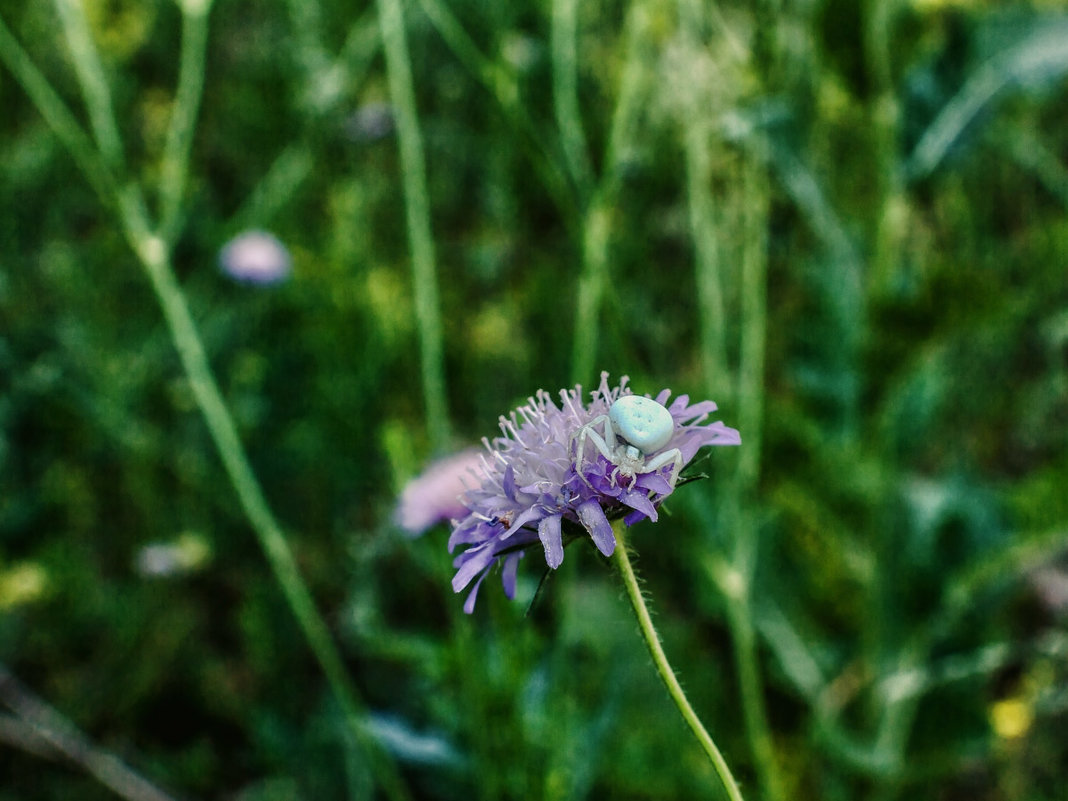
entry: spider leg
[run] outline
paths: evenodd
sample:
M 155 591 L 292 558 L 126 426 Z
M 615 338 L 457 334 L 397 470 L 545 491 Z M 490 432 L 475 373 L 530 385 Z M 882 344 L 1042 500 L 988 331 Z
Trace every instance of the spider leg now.
M 576 462 L 580 462 L 586 437 L 590 433 L 595 433 L 594 427 L 603 422 L 607 423 L 608 419 L 608 415 L 600 415 L 578 429 L 571 437 L 571 443 L 578 442 L 576 453 Z
M 620 466 L 617 460 L 620 448 L 610 417 L 606 415 L 604 422 L 604 432 L 605 430 L 604 443 L 608 450 L 600 449 L 601 452 L 609 462 L 616 465 L 610 476 L 610 483 L 612 487 L 616 486 L 620 471 Z
M 679 449 L 675 448 L 664 452 L 654 457 L 645 464 L 644 468 L 644 472 L 652 472 L 672 462 L 672 469 L 669 481 L 670 486 L 674 489 L 680 471 L 683 465 L 682 455 Z
M 576 435 L 577 443 L 574 463 L 576 471 L 583 482 L 592 489 L 592 486 L 582 471 L 587 439 L 591 442 L 594 447 L 611 462 L 612 456 L 608 445 L 605 440 L 593 427 L 604 420 L 606 427 L 606 431 L 611 431 L 607 416 L 601 416 L 582 427 Z
M 607 415 L 603 415 L 605 429 L 605 434 L 604 439 L 606 444 L 613 454 L 617 449 L 618 445 L 615 432 L 611 422 L 611 418 Z M 606 453 L 604 454 L 611 462 L 611 456 Z M 597 420 L 601 420 L 600 416 Z

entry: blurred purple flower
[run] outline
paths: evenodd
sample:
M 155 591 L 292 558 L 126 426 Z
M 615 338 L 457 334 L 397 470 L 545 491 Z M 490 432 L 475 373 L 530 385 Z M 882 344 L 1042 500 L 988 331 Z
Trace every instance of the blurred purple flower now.
M 281 282 L 289 276 L 292 266 L 290 254 L 283 244 L 272 234 L 262 231 L 253 230 L 242 233 L 230 240 L 220 251 L 219 264 L 222 271 L 238 281 L 259 284 L 271 284 Z
M 383 102 L 371 102 L 359 107 L 344 123 L 344 131 L 350 140 L 357 142 L 371 142 L 382 139 L 392 134 L 395 126 L 392 107 L 388 104 Z
M 617 387 L 608 387 L 608 373 L 602 373 L 601 383 L 588 404 L 583 404 L 581 386 L 561 391 L 559 406 L 542 390 L 506 418 L 500 417 L 502 436 L 483 441 L 489 453 L 481 455 L 476 487 L 462 494 L 465 516 L 456 518 L 448 549 L 464 548 L 454 560 L 453 590 L 459 592 L 474 582 L 463 609 L 472 613 L 479 587 L 494 566 L 501 563 L 503 587 L 508 598 L 514 597 L 518 562 L 528 548 L 540 543 L 549 567 L 556 569 L 563 560 L 564 535 L 588 534 L 601 554 L 612 555 L 616 542 L 609 520 L 622 517 L 628 526 L 648 517 L 655 522 L 659 505 L 675 490 L 670 480 L 673 463 L 627 477 L 596 448 L 587 447 L 580 473 L 576 472 L 574 439 L 581 429 L 608 412 L 615 400 L 631 393 L 624 376 Z M 669 411 L 675 429 L 665 445 L 646 457 L 678 449 L 683 465 L 692 460 L 699 448 L 708 445 L 739 445 L 739 433 L 720 422 L 702 424 L 717 407 L 711 400 L 690 404 L 688 396 L 678 396 L 669 404 L 670 390 L 664 389 L 654 399 Z
M 1030 582 L 1039 599 L 1048 610 L 1054 614 L 1068 613 L 1068 569 L 1054 565 L 1048 565 L 1035 570 L 1030 577 Z
M 460 496 L 470 487 L 479 484 L 481 479 L 476 471 L 482 460 L 480 451 L 472 448 L 434 462 L 420 475 L 407 484 L 401 495 L 394 514 L 394 520 L 398 526 L 413 535 L 421 534 L 436 523 L 461 517 L 469 513 Z
M 193 532 L 185 532 L 175 540 L 168 542 L 156 542 L 145 545 L 137 553 L 134 560 L 134 569 L 145 578 L 154 578 L 176 576 L 192 572 L 205 566 L 212 558 L 210 543 L 202 536 Z

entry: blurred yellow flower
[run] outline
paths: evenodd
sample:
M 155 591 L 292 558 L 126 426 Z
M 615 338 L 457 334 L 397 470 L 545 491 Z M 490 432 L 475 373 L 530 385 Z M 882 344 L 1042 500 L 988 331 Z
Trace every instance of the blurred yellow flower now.
M 498 305 L 489 305 L 472 315 L 469 322 L 469 335 L 471 348 L 484 357 L 512 360 L 523 360 L 527 358 L 527 339 L 522 333 L 518 325 L 519 316 L 511 310 Z
M 0 610 L 8 610 L 40 599 L 46 592 L 48 585 L 48 576 L 44 568 L 35 563 L 20 563 L 12 566 L 0 573 Z
M 992 727 L 999 737 L 1005 739 L 1017 739 L 1023 736 L 1029 731 L 1034 719 L 1033 710 L 1029 702 L 1015 697 L 997 702 L 990 707 L 989 714 Z
M 366 271 L 363 299 L 377 325 L 378 331 L 384 346 L 389 346 L 395 343 L 400 337 L 405 336 L 412 330 L 412 300 L 400 275 L 394 270 L 384 267 L 374 267 Z

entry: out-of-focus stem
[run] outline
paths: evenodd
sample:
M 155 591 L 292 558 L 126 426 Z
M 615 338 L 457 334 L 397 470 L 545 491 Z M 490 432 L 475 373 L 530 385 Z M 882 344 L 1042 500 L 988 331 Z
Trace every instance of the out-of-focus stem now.
M 626 23 L 627 33 L 626 59 L 608 141 L 602 175 L 583 217 L 582 244 L 583 266 L 578 285 L 572 358 L 572 379 L 576 382 L 589 381 L 598 356 L 600 311 L 605 290 L 609 280 L 609 250 L 613 209 L 622 181 L 622 168 L 623 159 L 633 140 L 640 117 L 647 76 L 646 52 L 651 24 L 650 13 L 640 0 L 636 0 L 630 7 Z
M 725 309 L 719 235 L 712 189 L 712 122 L 708 98 L 696 91 L 688 92 L 682 122 L 686 172 L 687 207 L 695 261 L 695 282 L 700 325 L 700 360 L 708 394 L 722 402 L 728 402 L 731 383 L 727 368 Z M 698 59 L 702 46 L 700 31 L 704 28 L 703 7 L 691 0 L 679 0 L 678 5 L 680 31 L 688 53 Z
M 757 651 L 751 604 L 752 579 L 757 559 L 758 533 L 753 505 L 760 473 L 764 403 L 764 367 L 767 321 L 766 304 L 768 183 L 765 165 L 748 155 L 742 164 L 742 189 L 740 201 L 744 210 L 740 284 L 741 320 L 739 369 L 735 395 L 740 430 L 744 432 L 744 446 L 740 450 L 732 503 L 736 509 L 733 564 L 742 577 L 737 595 L 724 590 L 748 736 L 765 795 L 769 801 L 783 801 L 786 797 L 782 775 L 776 759 L 766 707 L 764 685 Z
M 105 205 L 111 206 L 117 201 L 117 179 L 111 169 L 94 146 L 92 141 L 45 77 L 39 71 L 4 22 L 0 19 L 0 58 L 26 92 L 54 134 L 67 149 L 93 189 Z
M 184 0 L 181 5 L 183 24 L 178 84 L 161 164 L 159 227 L 162 236 L 170 245 L 175 241 L 180 224 L 180 215 L 189 170 L 188 165 L 195 126 L 203 88 L 208 31 L 208 17 L 212 0 Z
M 769 196 L 767 169 L 761 161 L 747 153 L 742 166 L 743 245 L 741 257 L 740 293 L 741 315 L 738 376 L 735 396 L 739 428 L 743 432 L 744 446 L 740 449 L 737 482 L 745 494 L 755 490 L 760 471 L 764 409 L 764 377 L 767 330 L 767 227 Z
M 713 577 L 725 600 L 728 626 L 730 630 L 735 667 L 737 673 L 748 742 L 766 799 L 770 801 L 785 801 L 786 797 L 782 778 L 775 755 L 764 696 L 764 686 L 756 646 L 756 637 L 751 606 L 750 575 L 753 558 L 753 545 L 738 544 L 734 558 L 736 565 L 728 565 L 724 560 L 709 556 L 706 560 L 705 571 Z M 743 525 L 739 530 L 751 534 L 752 526 L 746 523 L 744 516 L 738 516 Z
M 873 90 L 870 106 L 874 151 L 874 174 L 877 197 L 875 235 L 872 252 L 871 281 L 877 293 L 890 290 L 896 272 L 897 256 L 908 212 L 898 154 L 900 112 L 892 77 L 890 32 L 898 6 L 897 0 L 869 0 L 865 5 L 866 21 L 864 32 L 865 53 Z
M 420 6 L 445 42 L 468 71 L 495 99 L 505 120 L 518 133 L 539 178 L 558 206 L 566 226 L 573 227 L 573 220 L 579 215 L 579 206 L 568 181 L 566 170 L 561 168 L 558 155 L 546 146 L 546 137 L 539 132 L 522 101 L 516 79 L 511 73 L 484 55 L 443 0 L 419 0 Z
M 19 744 L 32 752 L 45 757 L 62 756 L 81 768 L 103 785 L 127 801 L 173 801 L 172 797 L 132 770 L 115 755 L 96 746 L 65 717 L 38 697 L 18 680 L 4 665 L 0 665 L 0 700 L 18 716 L 4 721 L 6 732 L 19 740 Z
M 696 265 L 695 278 L 698 305 L 700 309 L 700 355 L 702 368 L 710 396 L 726 402 L 730 385 L 726 358 L 725 309 L 719 254 L 718 236 L 711 185 L 712 175 L 709 127 L 703 120 L 692 116 L 685 130 L 686 178 L 690 228 L 693 239 Z
M 582 236 L 583 269 L 578 281 L 577 290 L 575 328 L 572 345 L 572 378 L 577 384 L 587 380 L 592 375 L 599 345 L 599 311 L 608 275 L 608 262 L 612 207 L 598 196 L 587 210 L 583 221 Z
M 264 497 L 239 438 L 235 424 L 212 375 L 208 359 L 185 298 L 173 270 L 169 242 L 153 228 L 140 186 L 131 182 L 119 187 L 113 173 L 45 78 L 40 74 L 4 24 L 0 21 L 0 57 L 9 66 L 56 135 L 66 145 L 103 201 L 116 211 L 122 230 L 149 278 L 192 391 L 228 475 L 284 595 L 358 742 L 370 759 L 375 776 L 393 801 L 406 801 L 409 796 L 391 756 L 382 747 L 368 725 L 367 710 L 349 676 L 328 629 L 298 571 L 293 554 Z M 186 91 L 187 130 L 176 135 L 183 141 L 192 135 L 200 89 L 192 84 Z M 184 0 L 183 8 L 206 19 L 208 0 Z M 98 113 L 113 114 L 106 94 L 85 100 Z M 118 130 L 113 116 L 111 120 L 94 120 L 98 136 L 107 142 L 109 130 Z M 87 95 L 93 92 L 94 71 L 98 68 L 87 62 L 78 69 L 88 76 L 82 88 Z M 74 9 L 74 37 L 77 42 L 80 8 L 73 0 L 56 0 Z M 74 53 L 74 58 L 95 58 L 95 50 L 81 42 L 82 54 Z M 180 151 L 177 167 L 184 172 L 189 168 Z
M 391 94 L 395 110 L 409 243 L 411 251 L 415 312 L 420 342 L 422 377 L 427 427 L 434 451 L 444 451 L 450 440 L 445 388 L 443 344 L 443 329 L 440 313 L 435 254 L 431 228 L 424 148 L 418 121 L 401 0 L 378 0 L 379 17 Z
M 123 150 L 106 77 L 90 32 L 89 26 L 81 0 L 55 0 L 55 4 L 66 38 L 72 60 L 89 116 L 91 126 L 101 154 L 111 169 L 121 173 L 124 166 Z
M 711 188 L 711 130 L 699 107 L 693 107 L 684 121 L 688 203 L 695 253 L 699 316 L 702 334 L 702 365 L 709 394 L 719 399 L 726 395 L 736 413 L 743 439 L 737 472 L 718 506 L 722 528 L 729 533 L 730 558 L 709 556 L 705 568 L 725 599 L 748 743 L 767 801 L 782 801 L 787 796 L 776 758 L 768 719 L 752 614 L 750 589 L 757 558 L 757 533 L 751 504 L 759 475 L 763 408 L 763 377 L 766 334 L 766 235 L 767 181 L 763 164 L 750 154 L 743 155 L 741 188 L 732 195 L 742 210 L 740 283 L 741 321 L 737 381 L 731 382 L 727 367 L 724 290 L 725 278 Z M 680 3 L 680 16 L 687 30 L 700 30 L 699 10 L 691 3 Z M 691 33 L 690 46 L 696 49 L 700 44 Z
M 318 51 L 306 59 L 303 91 L 306 97 L 315 95 L 317 103 L 308 104 L 309 125 L 313 128 L 320 123 L 322 115 L 337 107 L 342 95 L 339 87 L 361 85 L 382 44 L 376 9 L 371 8 L 353 22 L 339 54 L 331 61 L 320 63 Z M 305 136 L 292 142 L 279 154 L 239 209 L 227 222 L 227 230 L 240 230 L 256 225 L 264 225 L 288 204 L 301 184 L 311 175 L 315 166 L 310 145 Z M 300 0 L 290 0 L 291 15 L 303 15 Z M 318 85 L 326 83 L 328 89 L 324 94 Z M 311 21 L 305 19 L 304 24 L 311 25 Z
M 357 740 L 372 760 L 375 773 L 384 788 L 395 801 L 407 799 L 408 795 L 391 758 L 384 752 L 367 725 L 367 711 L 349 676 L 328 629 L 299 573 L 292 551 L 264 496 L 240 441 L 235 424 L 212 374 L 205 351 L 182 291 L 174 274 L 166 244 L 161 237 L 151 232 L 142 199 L 137 191 L 129 190 L 123 194 L 120 204 L 121 217 L 128 239 L 147 273 L 160 305 L 196 402 L 201 411 L 227 474 L 267 557 L 268 562 Z
M 579 107 L 577 77 L 577 40 L 576 21 L 578 0 L 553 0 L 552 9 L 551 43 L 554 110 L 569 171 L 581 197 L 587 197 L 594 179 L 587 149 Z

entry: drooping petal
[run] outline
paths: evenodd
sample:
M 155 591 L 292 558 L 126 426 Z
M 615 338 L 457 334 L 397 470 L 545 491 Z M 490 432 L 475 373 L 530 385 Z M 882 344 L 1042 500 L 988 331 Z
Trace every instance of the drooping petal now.
M 616 541 L 609 522 L 603 510 L 597 500 L 589 500 L 578 506 L 576 511 L 579 521 L 589 533 L 597 548 L 606 556 L 611 556 L 616 546 Z
M 489 573 L 488 567 L 477 580 L 466 599 L 464 604 L 463 609 L 466 614 L 473 614 L 478 592 L 481 585 Z
M 540 540 L 544 548 L 546 563 L 550 568 L 555 569 L 559 567 L 563 560 L 563 550 L 561 530 L 561 515 L 554 515 L 542 519 L 539 523 L 538 531 Z
M 483 545 L 466 551 L 457 558 L 457 562 L 463 561 L 458 565 L 458 570 L 452 580 L 452 585 L 455 592 L 459 592 L 481 571 L 491 564 L 496 555 L 493 546 L 493 540 Z
M 640 512 L 650 519 L 655 522 L 658 518 L 657 510 L 653 504 L 645 494 L 631 490 L 628 490 L 620 495 L 620 501 L 630 508 Z
M 511 600 L 515 597 L 517 578 L 517 570 L 519 561 L 523 555 L 523 551 L 518 551 L 506 556 L 502 570 L 502 584 L 506 597 Z

